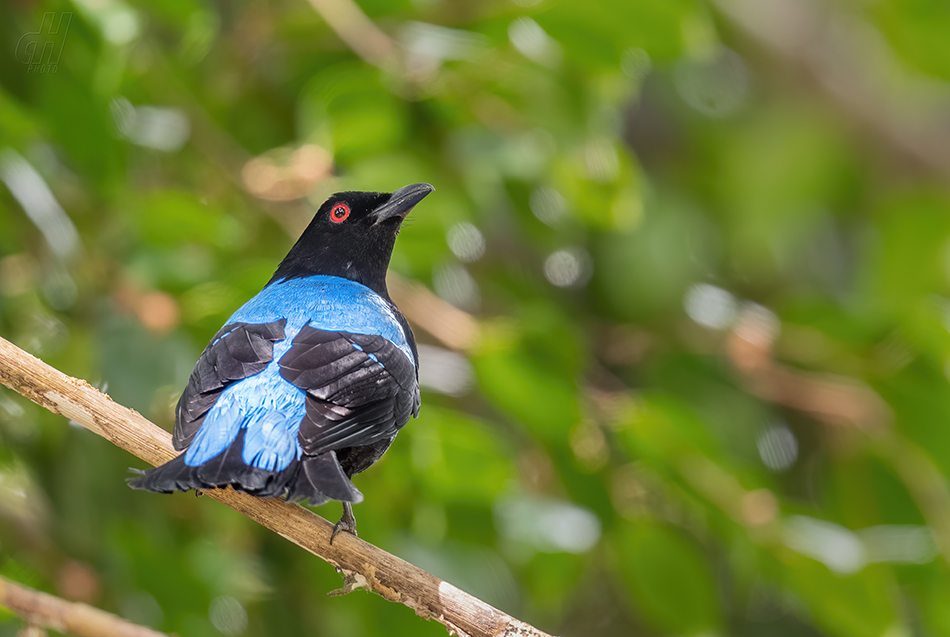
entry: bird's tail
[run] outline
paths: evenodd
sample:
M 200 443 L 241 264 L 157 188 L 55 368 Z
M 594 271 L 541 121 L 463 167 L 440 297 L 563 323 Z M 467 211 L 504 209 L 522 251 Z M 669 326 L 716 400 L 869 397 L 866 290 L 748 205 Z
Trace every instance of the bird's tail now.
M 316 507 L 331 499 L 354 503 L 362 502 L 363 496 L 343 471 L 334 451 L 293 460 L 287 468 L 275 472 L 250 466 L 242 458 L 245 430 L 241 429 L 236 438 L 224 451 L 199 466 L 189 466 L 184 461 L 184 453 L 161 466 L 148 470 L 140 477 L 129 480 L 129 487 L 160 493 L 228 487 L 260 497 L 277 497 L 286 495 L 289 500 L 300 501 Z

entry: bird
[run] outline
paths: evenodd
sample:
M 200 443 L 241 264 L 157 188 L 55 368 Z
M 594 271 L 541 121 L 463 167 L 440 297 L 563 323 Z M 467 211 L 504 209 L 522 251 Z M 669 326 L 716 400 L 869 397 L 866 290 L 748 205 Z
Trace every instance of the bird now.
M 352 506 L 364 498 L 350 479 L 380 459 L 405 424 L 419 413 L 418 353 L 412 329 L 389 295 L 385 278 L 397 236 L 407 214 L 435 188 L 419 182 L 388 193 L 351 191 L 332 194 L 322 205 L 262 290 L 236 311 L 205 347 L 176 406 L 173 448 L 183 454 L 128 481 L 131 488 L 162 493 L 228 487 L 261 497 L 281 497 L 315 506 L 337 499 L 343 503 L 343 515 L 333 528 L 330 542 L 341 530 L 357 535 Z

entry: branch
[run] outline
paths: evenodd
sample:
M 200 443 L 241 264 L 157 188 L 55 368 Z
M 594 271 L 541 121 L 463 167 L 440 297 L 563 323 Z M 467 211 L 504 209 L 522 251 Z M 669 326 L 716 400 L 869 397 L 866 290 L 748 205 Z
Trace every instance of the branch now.
M 229 489 L 213 489 L 202 492 L 245 515 L 329 563 L 344 575 L 344 593 L 360 588 L 372 590 L 388 600 L 404 604 L 425 619 L 434 619 L 446 626 L 450 634 L 465 637 L 550 637 L 533 627 L 512 617 L 409 563 L 349 534 L 341 534 L 330 544 L 332 524 L 301 506 L 281 500 L 258 498 Z M 170 434 L 136 412 L 116 403 L 83 380 L 67 376 L 0 337 L 0 382 L 41 406 L 75 421 L 152 465 L 159 465 L 175 457 Z
M 349 47 L 366 62 L 381 68 L 392 66 L 397 47 L 387 34 L 377 27 L 353 0 L 308 0 L 314 9 Z
M 39 626 L 84 637 L 168 637 L 165 633 L 132 623 L 117 616 L 83 603 L 70 602 L 48 594 L 25 587 L 0 576 L 0 606 L 5 606 L 30 625 Z
M 743 377 L 744 386 L 750 393 L 770 402 L 808 413 L 817 420 L 830 425 L 843 425 L 861 429 L 869 435 L 879 456 L 891 464 L 916 502 L 933 534 L 944 559 L 950 566 L 950 491 L 940 470 L 924 449 L 898 433 L 893 426 L 894 414 L 883 398 L 870 387 L 854 379 L 815 374 L 789 368 L 775 360 L 773 349 L 775 334 L 761 328 L 750 313 L 741 317 L 726 341 L 726 355 Z
M 888 430 L 893 417 L 890 407 L 873 389 L 855 379 L 792 369 L 777 362 L 773 357 L 772 342 L 764 338 L 747 339 L 736 329 L 729 334 L 726 343 L 726 353 L 733 366 L 742 374 L 743 386 L 749 393 L 767 401 L 807 413 L 824 424 L 852 426 L 872 432 Z
M 449 349 L 462 352 L 471 348 L 478 340 L 480 329 L 477 319 L 470 314 L 453 306 L 436 295 L 424 285 L 407 280 L 394 272 L 390 271 L 387 276 L 387 284 L 400 309 L 413 324 L 419 326 Z

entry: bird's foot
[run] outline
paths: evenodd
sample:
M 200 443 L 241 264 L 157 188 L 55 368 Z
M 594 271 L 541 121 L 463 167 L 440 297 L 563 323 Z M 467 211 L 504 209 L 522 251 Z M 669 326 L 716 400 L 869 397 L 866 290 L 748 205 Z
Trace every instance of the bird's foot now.
M 330 544 L 332 545 L 334 539 L 339 532 L 344 531 L 358 537 L 356 526 L 356 522 L 350 502 L 343 502 L 343 514 L 340 520 L 334 525 L 330 540 Z

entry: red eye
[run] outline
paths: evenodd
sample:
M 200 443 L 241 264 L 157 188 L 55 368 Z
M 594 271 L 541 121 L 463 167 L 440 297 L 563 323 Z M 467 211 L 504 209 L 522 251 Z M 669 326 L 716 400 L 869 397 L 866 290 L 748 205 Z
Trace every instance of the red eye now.
M 331 221 L 338 223 L 340 223 L 347 219 L 350 213 L 350 209 L 348 205 L 344 204 L 338 204 L 331 210 L 330 217 Z

